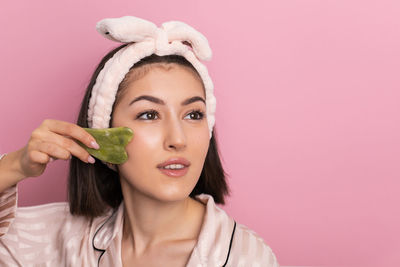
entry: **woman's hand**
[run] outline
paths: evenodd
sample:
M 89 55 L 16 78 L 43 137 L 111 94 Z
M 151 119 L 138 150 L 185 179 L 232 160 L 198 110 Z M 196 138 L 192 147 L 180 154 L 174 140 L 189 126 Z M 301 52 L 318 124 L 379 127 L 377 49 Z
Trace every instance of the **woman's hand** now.
M 23 177 L 35 177 L 41 175 L 44 171 L 48 163 L 55 159 L 62 159 L 66 160 L 70 159 L 72 155 L 87 163 L 94 163 L 94 158 L 83 148 L 72 139 L 78 140 L 87 146 L 96 149 L 100 148 L 93 137 L 81 127 L 75 124 L 63 121 L 47 119 L 42 122 L 42 124 L 32 132 L 29 142 L 24 148 L 20 150 L 20 172 Z

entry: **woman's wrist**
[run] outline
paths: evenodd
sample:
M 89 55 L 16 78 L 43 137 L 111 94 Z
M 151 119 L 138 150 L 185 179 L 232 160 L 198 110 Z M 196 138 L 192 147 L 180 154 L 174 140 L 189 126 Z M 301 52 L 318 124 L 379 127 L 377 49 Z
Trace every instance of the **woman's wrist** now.
M 22 173 L 21 171 L 19 159 L 20 150 L 14 152 L 3 154 L 3 155 L 0 160 L 0 192 L 16 184 L 22 180 L 26 178 Z

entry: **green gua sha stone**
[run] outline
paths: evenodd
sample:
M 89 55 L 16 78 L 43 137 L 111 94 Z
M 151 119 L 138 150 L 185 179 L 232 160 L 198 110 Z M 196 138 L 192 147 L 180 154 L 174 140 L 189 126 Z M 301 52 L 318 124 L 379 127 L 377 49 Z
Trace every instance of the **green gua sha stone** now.
M 90 148 L 78 141 L 81 146 L 93 156 L 100 160 L 114 164 L 122 164 L 129 158 L 125 150 L 126 145 L 129 143 L 133 136 L 133 132 L 130 128 L 126 127 L 116 127 L 114 128 L 106 128 L 102 129 L 88 128 L 82 128 L 94 137 L 100 148 L 96 150 L 97 149 Z

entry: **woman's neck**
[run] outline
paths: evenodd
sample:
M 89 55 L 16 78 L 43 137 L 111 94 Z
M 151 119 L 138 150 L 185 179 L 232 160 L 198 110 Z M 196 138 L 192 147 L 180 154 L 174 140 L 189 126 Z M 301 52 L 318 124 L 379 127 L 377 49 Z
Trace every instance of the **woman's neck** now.
M 133 253 L 138 256 L 144 254 L 148 250 L 160 244 L 182 240 L 188 240 L 197 239 L 201 228 L 205 211 L 205 205 L 189 197 L 181 201 L 171 202 L 164 202 L 142 194 L 139 192 L 135 191 L 124 195 L 124 212 L 123 235 L 123 242 L 130 244 Z

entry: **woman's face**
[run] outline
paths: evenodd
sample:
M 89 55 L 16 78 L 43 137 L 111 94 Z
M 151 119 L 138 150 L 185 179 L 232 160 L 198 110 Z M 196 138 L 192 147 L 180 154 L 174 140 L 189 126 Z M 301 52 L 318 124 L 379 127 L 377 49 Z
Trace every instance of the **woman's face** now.
M 205 95 L 201 80 L 190 69 L 173 63 L 170 71 L 159 67 L 151 67 L 148 73 L 139 79 L 129 83 L 125 92 L 113 111 L 112 127 L 126 126 L 132 129 L 134 133 L 133 139 L 126 147 L 128 158 L 126 162 L 118 166 L 122 187 L 127 186 L 133 191 L 161 201 L 174 201 L 186 199 L 195 186 L 201 173 L 209 145 L 209 131 L 206 116 L 206 106 L 204 102 L 198 100 L 182 106 L 184 101 L 194 97 L 199 97 L 205 101 Z M 172 177 L 163 173 L 157 166 L 168 159 L 178 157 L 186 158 L 190 163 L 187 173 L 180 177 Z M 165 104 L 155 103 L 145 99 L 133 101 L 142 95 L 150 96 Z M 203 116 L 196 110 L 203 112 Z

